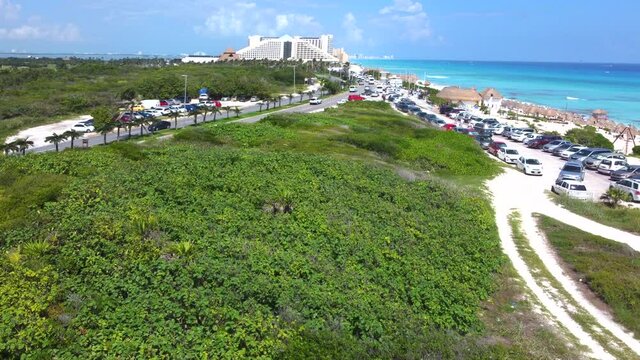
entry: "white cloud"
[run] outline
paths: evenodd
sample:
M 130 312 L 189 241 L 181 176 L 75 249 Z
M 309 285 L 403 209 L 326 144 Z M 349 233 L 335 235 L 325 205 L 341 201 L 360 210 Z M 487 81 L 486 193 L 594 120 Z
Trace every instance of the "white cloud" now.
M 0 20 L 5 20 L 10 21 L 18 19 L 21 8 L 20 5 L 14 4 L 9 0 L 0 0 Z
M 206 34 L 228 36 L 238 36 L 254 34 L 261 34 L 271 36 L 281 35 L 288 31 L 303 34 L 310 34 L 319 32 L 322 27 L 313 16 L 303 14 L 291 13 L 280 13 L 271 8 L 260 8 L 254 3 L 245 3 L 242 2 L 222 7 L 217 7 L 216 11 L 207 17 L 203 25 L 195 27 L 195 31 L 200 34 Z
M 13 40 L 44 40 L 60 42 L 72 42 L 80 39 L 80 31 L 76 25 L 69 23 L 64 25 L 43 23 L 39 16 L 31 16 L 26 23 L 21 24 L 20 17 L 21 7 L 10 0 L 0 0 L 0 39 Z M 11 22 L 11 25 L 6 24 Z
M 63 42 L 72 42 L 80 39 L 80 33 L 77 27 L 72 24 L 67 24 L 63 26 L 55 25 L 48 26 L 34 25 L 24 25 L 12 28 L 0 28 L 0 39 L 17 40 L 47 40 Z
M 378 12 L 385 17 L 384 21 L 402 26 L 404 31 L 403 36 L 414 41 L 430 38 L 432 33 L 427 13 L 423 9 L 422 3 L 418 1 L 414 2 L 410 0 L 394 0 L 393 4 L 383 8 Z
M 345 15 L 345 16 L 342 24 L 343 28 L 346 32 L 347 38 L 350 41 L 354 42 L 358 42 L 362 41 L 363 37 L 363 30 L 357 25 L 357 21 L 354 15 L 350 12 Z
M 423 8 L 421 2 L 413 2 L 410 0 L 394 0 L 394 4 L 386 7 L 380 10 L 380 14 L 389 14 L 395 12 L 417 13 L 422 12 Z

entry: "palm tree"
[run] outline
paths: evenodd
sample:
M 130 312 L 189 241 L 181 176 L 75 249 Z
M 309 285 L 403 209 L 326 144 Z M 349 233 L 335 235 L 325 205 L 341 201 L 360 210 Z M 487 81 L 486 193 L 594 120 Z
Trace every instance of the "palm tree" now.
M 45 138 L 45 142 L 52 143 L 55 145 L 56 152 L 59 152 L 59 143 L 65 140 L 66 140 L 67 136 L 65 133 L 61 134 L 59 134 L 53 133 L 52 135 Z
M 278 104 L 279 107 L 283 106 L 281 104 L 282 100 L 282 96 L 278 96 L 277 98 Z
M 124 128 L 124 122 L 120 119 L 119 119 L 114 122 L 114 127 L 117 128 L 117 137 L 118 141 L 120 137 L 120 131 L 123 126 Z
M 133 116 L 133 111 L 134 101 L 136 98 L 136 93 L 135 89 L 131 88 L 126 88 L 128 89 L 123 90 L 120 95 L 120 99 L 129 102 L 131 115 Z
M 194 125 L 197 125 L 197 118 L 200 113 L 201 115 L 201 110 L 197 108 L 196 108 L 189 113 L 189 114 L 193 116 L 194 118 Z
M 289 105 L 291 105 L 293 98 L 294 95 L 292 94 L 288 94 L 289 101 Z
M 1 145 L 0 146 L 0 150 L 4 151 L 6 157 L 7 156 L 8 156 L 10 152 L 14 152 L 18 151 L 18 147 L 16 146 L 15 142 L 11 142 L 9 143 L 5 143 Z
M 221 114 L 221 110 L 216 106 L 213 106 L 211 109 L 211 113 L 213 114 L 213 120 L 215 123 L 218 114 Z
M 116 121 L 111 121 L 113 122 L 109 122 L 105 123 L 97 129 L 96 129 L 99 133 L 103 135 L 103 141 L 106 146 L 107 142 L 107 134 L 113 130 L 116 126 Z
M 134 118 L 128 123 L 132 126 L 139 126 L 140 128 L 140 136 L 143 136 L 144 125 L 147 123 L 147 119 L 143 118 L 141 119 L 137 119 Z
M 226 106 L 222 108 L 225 112 L 226 110 L 226 116 L 227 120 L 229 118 L 229 114 L 232 109 L 230 106 Z
M 265 104 L 261 101 L 260 100 L 257 104 L 259 107 L 259 112 L 261 112 L 264 105 Z
M 71 149 L 75 148 L 74 147 L 74 141 L 75 139 L 83 136 L 84 135 L 75 130 L 72 129 L 65 132 L 64 135 L 66 135 L 66 137 L 71 139 Z
M 202 111 L 203 115 L 203 122 L 206 122 L 207 115 L 211 108 L 208 106 L 204 106 Z
M 28 138 L 19 138 L 14 141 L 14 142 L 17 147 L 18 151 L 19 151 L 24 155 L 26 154 L 26 150 L 34 145 L 33 141 L 28 140 Z
M 131 121 L 126 123 L 125 123 L 124 127 L 125 126 L 128 132 L 128 137 L 131 138 L 132 128 L 137 125 L 133 122 Z
M 240 115 L 242 111 L 241 110 L 238 106 L 235 106 L 232 110 L 236 116 L 236 119 Z

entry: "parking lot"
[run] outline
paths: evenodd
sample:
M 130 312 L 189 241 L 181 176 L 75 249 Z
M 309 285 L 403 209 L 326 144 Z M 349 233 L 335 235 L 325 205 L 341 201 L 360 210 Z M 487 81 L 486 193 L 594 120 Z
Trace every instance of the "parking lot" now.
M 523 177 L 530 177 L 535 178 L 538 180 L 527 181 L 527 186 L 535 186 L 537 190 L 550 190 L 555 181 L 562 166 L 564 165 L 565 161 L 559 157 L 554 156 L 541 150 L 533 149 L 528 148 L 521 143 L 510 140 L 499 135 L 493 135 L 494 141 L 501 141 L 506 143 L 509 148 L 517 149 L 520 154 L 529 157 L 536 158 L 542 162 L 543 166 L 543 176 L 534 176 L 522 174 Z M 609 187 L 610 182 L 609 177 L 598 173 L 596 171 L 586 169 L 584 184 L 587 188 L 587 190 L 593 194 L 594 199 L 598 199 L 602 194 L 606 192 Z

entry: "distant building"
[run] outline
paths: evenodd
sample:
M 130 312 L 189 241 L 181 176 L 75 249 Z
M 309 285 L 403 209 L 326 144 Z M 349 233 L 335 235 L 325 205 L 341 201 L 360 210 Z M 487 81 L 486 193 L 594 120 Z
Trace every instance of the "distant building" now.
M 334 48 L 333 51 L 332 55 L 337 58 L 339 62 L 344 64 L 345 63 L 349 62 L 349 55 L 345 52 L 344 48 Z
M 388 80 L 390 86 L 396 88 L 401 88 L 403 85 L 403 80 L 400 78 L 394 75 L 394 76 L 389 77 Z
M 493 88 L 487 88 L 480 94 L 482 97 L 482 101 L 489 111 L 490 115 L 496 116 L 502 105 L 503 96 L 500 93 L 500 92 Z
M 322 35 L 318 37 L 304 37 L 298 36 L 292 37 L 287 35 L 280 37 L 267 37 L 256 35 L 254 36 L 249 36 L 249 45 L 237 52 L 238 56 L 243 59 L 254 60 L 300 60 L 307 61 L 314 60 L 329 62 L 339 62 L 338 58 L 332 55 L 333 51 L 333 35 Z
M 241 59 L 239 55 L 231 48 L 229 48 L 219 57 L 219 61 L 232 61 L 239 60 Z
M 189 55 L 180 60 L 184 63 L 214 63 L 219 61 L 219 57 L 210 56 L 206 55 Z

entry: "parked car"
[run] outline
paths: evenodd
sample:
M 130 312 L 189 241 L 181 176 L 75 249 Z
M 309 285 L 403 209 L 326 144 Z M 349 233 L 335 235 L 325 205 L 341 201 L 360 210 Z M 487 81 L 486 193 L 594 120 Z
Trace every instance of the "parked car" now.
M 500 148 L 507 147 L 507 144 L 503 142 L 493 141 L 492 141 L 487 150 L 489 153 L 495 156 L 497 156 L 497 153 Z
M 615 181 L 624 179 L 640 177 L 640 166 L 636 165 L 630 165 L 625 168 L 614 171 L 610 174 L 610 179 Z
M 510 137 L 511 140 L 516 141 L 522 142 L 526 136 L 527 135 L 534 132 L 534 130 L 529 128 L 526 128 L 522 129 L 517 129 L 511 132 Z
M 499 149 L 497 155 L 498 153 L 497 157 L 507 163 L 515 163 L 517 159 L 518 159 L 520 155 L 517 149 L 510 148 L 506 147 Z
M 562 179 L 558 179 L 555 183 L 551 188 L 551 191 L 555 193 L 560 195 L 564 195 L 573 198 L 583 200 L 588 200 L 592 199 L 592 194 L 588 191 L 586 187 L 583 183 L 571 180 Z
M 609 175 L 613 172 L 618 170 L 625 169 L 628 167 L 626 160 L 614 159 L 603 159 L 598 167 L 597 172 L 602 174 Z
M 312 97 L 309 102 L 310 105 L 320 105 L 322 103 L 322 99 L 321 99 L 317 97 Z
M 560 172 L 557 178 L 561 180 L 566 179 L 580 181 L 584 181 L 585 174 L 585 170 L 582 162 L 576 161 L 568 161 L 564 166 L 560 168 Z
M 604 153 L 591 155 L 583 161 L 587 169 L 597 170 L 603 159 L 611 159 L 626 160 L 626 158 L 623 154 L 619 153 L 614 153 L 610 152 L 608 153 Z
M 528 147 L 534 149 L 540 149 L 551 142 L 556 141 L 562 141 L 560 136 L 554 135 L 542 135 L 542 137 L 531 141 L 527 144 Z
M 565 145 L 572 145 L 571 142 L 565 140 L 557 139 L 559 140 L 555 140 L 551 141 L 543 146 L 542 147 L 542 151 L 552 153 L 557 147 Z
M 511 134 L 512 128 L 513 127 L 508 126 L 504 126 L 501 134 L 499 134 L 506 138 L 509 138 Z
M 557 156 L 559 157 L 562 152 L 570 148 L 570 147 L 574 145 L 571 143 L 566 143 L 568 144 L 563 144 L 555 147 L 552 151 L 552 155 Z
M 85 133 L 94 132 L 95 130 L 94 126 L 83 123 L 78 123 L 74 125 L 73 124 L 72 130 L 74 130 L 81 133 Z
M 524 174 L 531 175 L 537 175 L 542 176 L 543 172 L 543 166 L 541 162 L 537 158 L 521 156 L 516 162 L 516 167 L 524 172 Z
M 592 155 L 607 153 L 611 152 L 611 150 L 610 149 L 598 148 L 587 148 L 579 151 L 574 154 L 570 157 L 571 160 L 575 160 L 583 162 L 588 157 Z
M 365 98 L 359 95 L 349 95 L 348 97 L 348 101 L 361 101 L 365 100 Z
M 492 141 L 491 137 L 489 136 L 483 135 L 479 135 L 475 137 L 476 142 L 480 145 L 483 150 L 487 150 L 489 147 Z
M 640 201 L 640 179 L 623 179 L 611 185 L 610 188 L 613 188 L 621 190 L 629 194 L 631 200 L 635 202 Z
M 581 150 L 586 149 L 586 147 L 581 145 L 572 145 L 572 146 L 565 150 L 560 153 L 560 156 L 562 159 L 569 160 L 571 156 Z
M 456 125 L 454 124 L 446 124 L 441 127 L 441 128 L 446 131 L 453 131 L 456 127 Z
M 148 126 L 148 130 L 149 132 L 153 132 L 161 130 L 168 129 L 171 127 L 171 123 L 168 121 L 163 121 L 158 121 Z
M 524 146 L 528 146 L 528 144 L 532 141 L 543 138 L 542 137 L 542 135 L 535 133 L 531 133 L 527 135 L 526 135 L 523 140 L 522 142 Z

